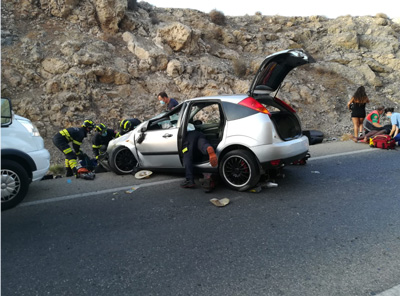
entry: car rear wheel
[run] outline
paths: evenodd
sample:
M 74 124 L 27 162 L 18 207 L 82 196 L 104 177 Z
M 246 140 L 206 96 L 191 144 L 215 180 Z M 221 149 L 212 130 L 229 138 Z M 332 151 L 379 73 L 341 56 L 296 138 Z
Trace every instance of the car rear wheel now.
M 227 153 L 222 159 L 220 163 L 220 174 L 226 184 L 231 188 L 240 191 L 244 191 L 250 189 L 256 185 L 260 178 L 259 170 L 257 162 L 254 156 L 250 152 L 243 150 L 234 150 Z
M 22 201 L 26 195 L 29 187 L 29 178 L 27 173 L 25 169 L 18 163 L 13 161 L 7 160 L 2 160 L 1 167 L 1 209 L 6 210 L 14 207 Z
M 124 146 L 120 146 L 114 150 L 111 155 L 109 159 L 109 164 L 112 170 L 118 175 L 129 174 L 133 172 L 136 166 L 137 162 L 135 158 L 130 149 Z

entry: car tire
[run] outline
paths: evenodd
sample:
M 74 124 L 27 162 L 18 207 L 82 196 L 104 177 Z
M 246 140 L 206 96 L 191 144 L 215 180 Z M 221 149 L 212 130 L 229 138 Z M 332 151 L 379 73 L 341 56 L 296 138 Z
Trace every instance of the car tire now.
M 30 182 L 28 174 L 26 170 L 18 163 L 14 161 L 10 160 L 1 160 L 1 207 L 2 211 L 13 208 L 21 202 L 25 197 L 28 191 L 29 186 Z
M 129 174 L 133 172 L 136 166 L 137 162 L 135 158 L 130 149 L 124 146 L 119 146 L 112 152 L 110 157 L 109 158 L 109 165 L 113 172 L 119 175 Z
M 243 150 L 233 150 L 224 155 L 220 163 L 219 171 L 222 178 L 227 185 L 234 190 L 243 191 L 253 188 L 257 184 L 260 179 L 259 168 L 257 161 L 253 155 L 249 151 Z

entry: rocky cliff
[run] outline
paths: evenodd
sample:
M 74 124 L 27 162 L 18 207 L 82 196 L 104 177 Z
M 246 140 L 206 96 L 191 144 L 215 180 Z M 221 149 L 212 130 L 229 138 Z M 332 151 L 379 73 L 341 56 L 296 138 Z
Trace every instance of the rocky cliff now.
M 267 54 L 290 48 L 303 48 L 316 59 L 317 63 L 296 69 L 289 74 L 278 96 L 289 103 L 297 110 L 305 129 L 318 129 L 324 132 L 327 138 L 337 138 L 352 130 L 350 115 L 346 107 L 347 102 L 358 86 L 364 85 L 372 102 L 367 106 L 368 111 L 379 105 L 398 107 L 400 102 L 400 53 L 399 49 L 400 25 L 382 14 L 360 17 L 345 16 L 330 20 L 322 16 L 298 17 L 267 16 L 259 14 L 234 17 L 205 13 L 194 10 L 157 8 L 145 2 L 135 3 L 124 0 L 2 0 L 1 5 L 1 53 L 1 96 L 11 98 L 15 112 L 29 118 L 37 125 L 51 154 L 53 163 L 61 160 L 61 153 L 55 151 L 50 138 L 63 127 L 78 126 L 87 118 L 115 127 L 122 118 L 137 117 L 143 121 L 160 111 L 156 96 L 161 90 L 180 101 L 193 97 L 227 93 L 245 93 L 260 63 Z

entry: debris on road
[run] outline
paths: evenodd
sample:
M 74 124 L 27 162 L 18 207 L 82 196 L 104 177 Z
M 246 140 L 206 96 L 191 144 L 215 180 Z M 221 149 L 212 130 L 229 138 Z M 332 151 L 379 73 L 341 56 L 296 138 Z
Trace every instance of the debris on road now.
M 140 171 L 135 174 L 135 178 L 138 179 L 148 178 L 152 173 L 152 171 L 144 170 L 142 170 Z
M 129 194 L 136 190 L 135 186 L 134 188 L 133 186 L 132 188 L 126 191 L 124 192 L 128 194 Z
M 230 200 L 227 198 L 220 199 L 214 198 L 209 200 L 211 201 L 210 202 L 214 204 L 215 206 L 219 207 L 223 207 L 227 205 L 228 203 L 229 205 Z

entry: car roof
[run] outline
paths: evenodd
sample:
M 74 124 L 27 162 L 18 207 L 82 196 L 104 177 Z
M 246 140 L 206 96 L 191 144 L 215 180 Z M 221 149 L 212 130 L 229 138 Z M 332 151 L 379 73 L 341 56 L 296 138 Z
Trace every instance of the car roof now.
M 238 103 L 242 100 L 248 97 L 248 95 L 244 94 L 232 94 L 234 95 L 222 94 L 224 95 L 219 95 L 209 96 L 194 98 L 186 100 L 184 101 L 191 101 L 189 102 L 196 101 L 201 101 L 214 100 L 218 100 L 224 102 L 228 102 L 237 104 Z

